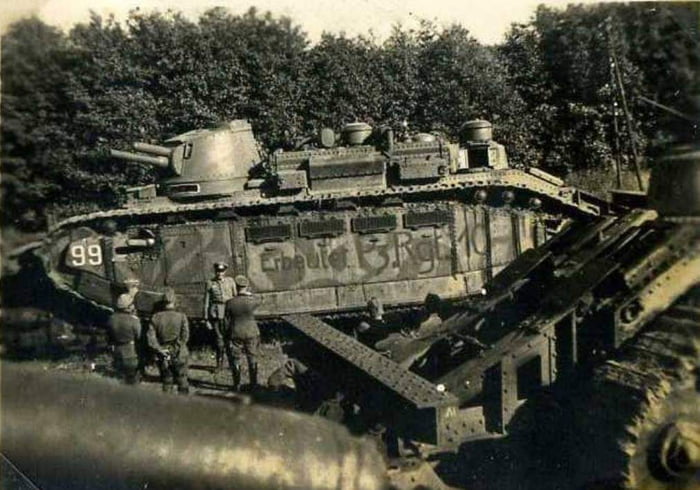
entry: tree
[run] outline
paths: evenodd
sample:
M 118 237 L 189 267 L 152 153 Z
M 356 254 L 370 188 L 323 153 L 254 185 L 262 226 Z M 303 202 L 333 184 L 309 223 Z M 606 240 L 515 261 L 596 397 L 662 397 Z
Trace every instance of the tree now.
M 526 147 L 521 145 L 526 128 L 522 123 L 522 113 L 525 107 L 522 100 L 509 83 L 505 67 L 492 50 L 479 44 L 463 27 L 455 25 L 439 32 L 429 24 L 424 24 L 419 34 L 421 48 L 418 62 L 417 107 L 413 118 L 419 127 L 425 130 L 438 129 L 455 138 L 462 124 L 471 119 L 484 118 L 495 124 L 498 140 L 505 142 L 514 162 L 525 163 L 529 158 Z
M 382 69 L 380 62 L 380 49 L 368 39 L 363 37 L 349 39 L 344 36 L 324 34 L 320 42 L 309 50 L 306 57 L 307 80 L 302 113 L 311 124 L 339 129 L 346 123 L 357 121 L 363 121 L 375 124 L 382 122 L 382 91 L 380 73 Z
M 552 168 L 597 167 L 609 165 L 613 158 L 614 145 L 613 102 L 620 97 L 611 74 L 611 56 L 615 57 L 633 118 L 632 134 L 620 123 L 622 140 L 629 142 L 633 137 L 640 149 L 645 150 L 653 139 L 664 138 L 667 126 L 655 111 L 641 101 L 641 95 L 678 107 L 685 98 L 697 88 L 699 34 L 697 30 L 683 29 L 678 19 L 689 13 L 697 21 L 698 5 L 647 4 L 628 4 L 574 5 L 561 10 L 540 6 L 528 24 L 513 26 L 499 52 L 508 67 L 510 81 L 524 100 L 532 117 L 531 140 L 543 165 Z
M 610 59 L 614 54 L 631 110 L 636 144 L 645 152 L 649 142 L 668 140 L 679 119 L 660 117 L 658 110 L 642 102 L 640 95 L 682 110 L 686 99 L 699 88 L 700 34 L 696 28 L 699 4 L 648 4 L 571 6 L 563 10 L 539 7 L 528 24 L 514 25 L 502 46 L 484 47 L 459 25 L 440 29 L 426 21 L 415 31 L 396 27 L 388 40 L 381 44 L 371 37 L 325 34 L 317 45 L 310 46 L 305 33 L 288 19 L 251 11 L 235 16 L 221 8 L 209 10 L 194 22 L 173 11 L 145 14 L 135 9 L 124 23 L 94 15 L 65 34 L 33 18 L 16 23 L 2 38 L 2 80 L 3 223 L 34 229 L 46 226 L 46 213 L 68 214 L 113 206 L 120 188 L 152 182 L 157 171 L 144 165 L 128 165 L 108 157 L 108 148 L 128 149 L 134 141 L 158 142 L 180 133 L 234 119 L 248 118 L 264 147 L 275 148 L 327 125 L 337 130 L 355 120 L 396 127 L 406 120 L 414 131 L 440 131 L 455 140 L 464 121 L 482 117 L 494 123 L 496 139 L 505 144 L 514 165 L 539 165 L 560 171 L 609 165 L 614 156 L 613 101 L 620 98 L 612 81 Z M 622 141 L 630 141 L 630 135 L 620 120 Z
M 65 36 L 58 30 L 48 26 L 34 17 L 14 24 L 3 37 L 2 42 L 2 173 L 2 219 L 3 225 L 20 224 L 29 229 L 36 229 L 45 225 L 43 213 L 47 204 L 55 200 L 62 190 L 60 175 L 69 163 L 74 140 L 69 128 L 74 111 L 69 94 L 73 80 L 71 73 L 74 61 Z

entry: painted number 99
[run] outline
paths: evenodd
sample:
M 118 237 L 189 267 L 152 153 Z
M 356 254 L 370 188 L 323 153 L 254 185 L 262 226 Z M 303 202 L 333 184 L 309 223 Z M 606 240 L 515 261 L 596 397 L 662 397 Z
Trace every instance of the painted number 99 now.
M 101 247 L 96 244 L 86 245 L 81 244 L 72 246 L 70 252 L 72 261 L 72 265 L 78 267 L 86 265 L 97 266 L 102 264 L 102 254 Z

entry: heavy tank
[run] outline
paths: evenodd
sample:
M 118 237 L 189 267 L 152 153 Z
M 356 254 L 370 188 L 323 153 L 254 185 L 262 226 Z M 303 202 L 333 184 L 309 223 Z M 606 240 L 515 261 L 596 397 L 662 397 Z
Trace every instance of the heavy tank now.
M 591 219 L 607 209 L 607 203 L 565 185 L 561 180 L 535 168 L 519 169 L 509 163 L 504 147 L 492 140 L 492 124 L 481 120 L 464 123 L 458 144 L 435 134 L 421 133 L 397 137 L 391 129 L 375 130 L 365 123 L 348 123 L 338 134 L 327 128 L 290 150 L 280 149 L 264 156 L 248 122 L 237 120 L 217 127 L 186 132 L 158 144 L 134 143 L 137 153 L 113 150 L 112 155 L 127 162 L 152 165 L 160 169 L 158 183 L 126 190 L 122 207 L 73 217 L 53 225 L 42 245 L 32 251 L 56 286 L 81 299 L 108 310 L 119 293 L 132 289 L 138 311 L 148 314 L 166 286 L 175 288 L 184 311 L 194 319 L 202 317 L 205 285 L 215 262 L 229 263 L 229 275 L 246 274 L 254 291 L 264 297 L 260 312 L 265 317 L 295 313 L 337 313 L 361 309 L 371 297 L 379 297 L 387 307 L 414 306 L 430 292 L 451 300 L 480 292 L 484 284 L 524 251 L 544 244 L 566 221 Z

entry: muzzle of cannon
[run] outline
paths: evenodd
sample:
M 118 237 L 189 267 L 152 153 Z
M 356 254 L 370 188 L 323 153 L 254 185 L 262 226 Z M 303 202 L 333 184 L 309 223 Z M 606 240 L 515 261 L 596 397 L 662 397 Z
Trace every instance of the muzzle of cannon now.
M 152 165 L 159 168 L 170 168 L 170 160 L 168 156 L 160 155 L 152 156 L 111 149 L 110 154 L 112 157 L 132 163 L 143 163 Z
M 130 489 L 157 488 L 240 488 L 373 489 L 386 488 L 386 470 L 383 460 L 374 444 L 368 440 L 352 437 L 346 429 L 325 419 L 258 406 L 163 394 L 144 387 L 127 387 L 110 380 L 101 380 L 43 371 L 12 363 L 2 362 L 2 398 L 1 451 L 14 465 L 40 488 Z

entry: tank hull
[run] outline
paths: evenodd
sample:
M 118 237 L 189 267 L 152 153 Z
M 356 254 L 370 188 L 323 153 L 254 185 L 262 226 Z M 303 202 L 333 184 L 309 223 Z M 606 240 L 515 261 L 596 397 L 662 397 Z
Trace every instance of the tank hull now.
M 451 299 L 479 293 L 483 285 L 525 250 L 542 245 L 566 220 L 585 219 L 600 211 L 593 203 L 575 203 L 574 190 L 548 182 L 533 174 L 511 169 L 458 176 L 427 189 L 419 187 L 386 189 L 382 191 L 361 190 L 276 197 L 260 196 L 260 192 L 204 203 L 176 204 L 166 202 L 97 213 L 68 219 L 52 230 L 44 246 L 33 252 L 42 258 L 44 269 L 56 285 L 107 309 L 129 281 L 139 281 L 136 308 L 149 313 L 165 287 L 174 287 L 185 312 L 194 319 L 202 316 L 205 286 L 215 261 L 230 264 L 229 275 L 247 275 L 253 290 L 264 298 L 259 313 L 271 316 L 295 313 L 318 313 L 352 311 L 364 307 L 369 297 L 379 297 L 388 306 L 402 306 L 420 303 L 429 292 Z M 117 233 L 101 232 L 110 220 Z

